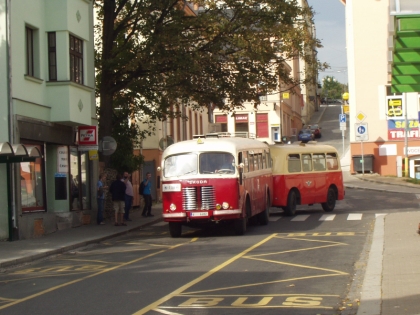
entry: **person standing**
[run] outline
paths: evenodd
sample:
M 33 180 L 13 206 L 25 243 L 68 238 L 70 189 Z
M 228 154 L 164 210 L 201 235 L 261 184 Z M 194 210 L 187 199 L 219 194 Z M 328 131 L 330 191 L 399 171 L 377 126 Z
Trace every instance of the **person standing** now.
M 99 176 L 99 179 L 97 183 L 97 203 L 98 207 L 97 218 L 97 224 L 100 225 L 104 225 L 103 216 L 105 198 L 105 194 L 104 189 L 108 188 L 109 187 L 105 185 L 106 181 L 106 174 L 104 173 Z
M 146 180 L 145 178 L 143 182 L 144 184 L 143 196 L 145 204 L 144 207 L 142 214 L 143 217 L 150 217 L 154 216 L 151 212 L 152 203 L 151 188 L 152 185 L 151 180 L 151 173 L 147 171 L 146 176 Z
M 127 221 L 132 221 L 129 217 L 129 213 L 132 206 L 133 198 L 133 187 L 131 182 L 130 181 L 130 176 L 131 176 L 128 172 L 124 172 L 124 176 L 123 180 L 126 186 L 125 195 L 125 206 L 124 211 L 125 209 L 124 216 L 124 220 Z
M 125 203 L 125 194 L 126 186 L 124 182 L 122 180 L 122 176 L 119 174 L 117 174 L 116 180 L 112 182 L 111 187 L 110 185 L 109 192 L 110 192 L 112 196 L 113 206 L 115 213 L 115 226 L 119 226 L 121 225 L 126 226 L 126 225 L 123 220 L 124 211 Z

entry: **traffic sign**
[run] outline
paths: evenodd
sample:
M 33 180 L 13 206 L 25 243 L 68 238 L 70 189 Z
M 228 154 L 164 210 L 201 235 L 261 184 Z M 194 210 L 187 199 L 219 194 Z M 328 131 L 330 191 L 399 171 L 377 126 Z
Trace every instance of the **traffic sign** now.
M 346 123 L 346 115 L 344 114 L 339 114 L 339 119 L 340 123 Z
M 368 139 L 368 124 L 366 123 L 355 123 L 356 140 L 359 141 L 367 141 Z

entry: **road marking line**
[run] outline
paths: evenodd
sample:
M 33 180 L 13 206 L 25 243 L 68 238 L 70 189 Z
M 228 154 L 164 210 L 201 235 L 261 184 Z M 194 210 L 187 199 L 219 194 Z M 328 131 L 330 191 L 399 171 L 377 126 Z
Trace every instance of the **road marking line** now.
M 324 214 L 324 216 L 323 214 L 319 220 L 320 221 L 330 221 L 335 220 L 333 219 L 337 216 L 334 214 Z
M 235 256 L 193 280 L 165 296 L 152 303 L 138 311 L 132 315 L 139 315 L 144 314 L 151 310 L 158 309 L 159 305 L 160 305 L 175 296 L 181 295 L 183 291 L 187 290 L 187 289 L 209 277 L 220 270 L 242 257 L 246 255 L 249 252 L 267 242 L 276 236 L 276 233 L 267 237 L 258 243 L 252 246 Z
M 384 213 L 377 213 L 379 214 L 375 214 L 375 218 L 379 218 L 388 215 Z
M 292 220 L 291 218 L 291 221 L 304 221 L 311 215 L 299 215 L 295 216 Z
M 196 238 L 195 238 L 188 242 L 175 245 L 168 249 L 158 251 L 150 254 L 118 265 L 113 267 L 107 268 L 96 273 L 88 275 L 82 278 L 77 279 L 55 286 L 39 292 L 7 304 L 0 306 L 0 310 L 5 309 L 9 307 L 20 303 L 25 302 L 48 293 L 56 290 L 85 280 L 123 267 L 140 261 L 157 255 L 165 252 L 171 249 L 174 249 L 183 245 L 196 241 Z
M 269 221 L 270 221 L 274 222 L 279 220 L 282 218 L 280 217 L 269 217 Z
M 361 220 L 363 215 L 364 214 L 356 213 L 351 213 L 353 214 L 349 214 L 347 218 L 347 220 Z

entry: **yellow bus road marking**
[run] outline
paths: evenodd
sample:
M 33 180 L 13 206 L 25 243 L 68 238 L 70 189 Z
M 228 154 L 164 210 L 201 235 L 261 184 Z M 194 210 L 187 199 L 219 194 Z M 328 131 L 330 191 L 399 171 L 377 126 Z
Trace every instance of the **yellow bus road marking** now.
M 329 305 L 336 305 L 336 300 L 340 297 L 336 295 L 288 294 L 266 294 L 264 295 L 242 295 L 190 296 L 176 296 L 171 301 L 173 305 L 161 305 L 158 309 L 177 309 L 230 308 L 299 308 L 324 309 L 333 309 L 334 306 L 325 305 L 325 299 L 329 300 Z
M 48 293 L 73 284 L 83 281 L 120 268 L 146 259 L 176 248 L 195 241 L 197 239 L 193 239 L 190 241 L 185 243 L 177 244 L 167 249 L 161 250 L 139 258 L 126 262 L 120 264 L 112 267 L 107 268 L 98 272 L 88 275 L 84 277 L 67 282 L 50 288 L 39 292 L 18 300 L 0 306 L 0 310 L 5 309 L 12 306 L 20 303 L 25 302 L 30 300 Z
M 190 292 L 185 292 L 185 294 L 200 294 L 204 293 L 215 292 L 225 290 L 229 290 L 236 289 L 253 287 L 267 285 L 272 284 L 276 284 L 288 282 L 296 282 L 296 281 L 312 279 L 318 278 L 322 278 L 338 276 L 342 276 L 341 274 L 337 274 L 333 273 L 335 274 L 314 275 L 310 276 L 300 277 L 285 279 L 275 280 L 264 282 L 239 285 L 227 287 L 223 287 L 205 290 L 196 291 Z
M 296 264 L 285 262 L 273 260 L 268 260 L 259 258 L 247 257 L 243 257 L 246 259 L 255 260 L 259 261 L 266 262 L 283 265 L 290 266 L 298 268 L 310 269 L 317 270 L 321 271 L 332 272 L 339 275 L 348 275 L 348 273 L 335 270 L 317 267 L 311 266 L 306 265 Z
M 279 236 L 294 237 L 312 237 L 310 236 L 324 237 L 329 236 L 327 237 L 344 236 L 364 236 L 367 234 L 364 232 L 322 232 L 308 233 L 302 232 L 304 233 L 278 233 Z
M 0 298 L 0 303 L 8 302 L 13 301 L 17 300 L 15 299 L 1 297 Z
M 224 268 L 245 255 L 254 249 L 257 248 L 270 240 L 276 236 L 276 234 L 272 234 L 264 239 L 258 243 L 253 245 L 247 249 L 235 256 L 193 280 L 165 296 L 150 304 L 133 314 L 134 315 L 138 315 L 143 314 L 154 309 L 158 309 L 160 305 L 172 298 L 174 296 L 180 295 L 183 292 L 194 285 L 207 278 Z

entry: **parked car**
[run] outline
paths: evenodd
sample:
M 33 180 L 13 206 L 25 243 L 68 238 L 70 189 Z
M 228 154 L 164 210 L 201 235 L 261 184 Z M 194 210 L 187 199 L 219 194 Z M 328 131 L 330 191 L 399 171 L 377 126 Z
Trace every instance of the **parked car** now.
M 301 129 L 298 135 L 298 140 L 304 142 L 312 141 L 316 138 L 315 137 L 311 129 Z
M 312 124 L 314 125 L 309 125 L 310 130 L 312 131 L 316 139 L 317 138 L 321 138 L 321 133 L 320 129 L 321 129 L 318 124 Z

